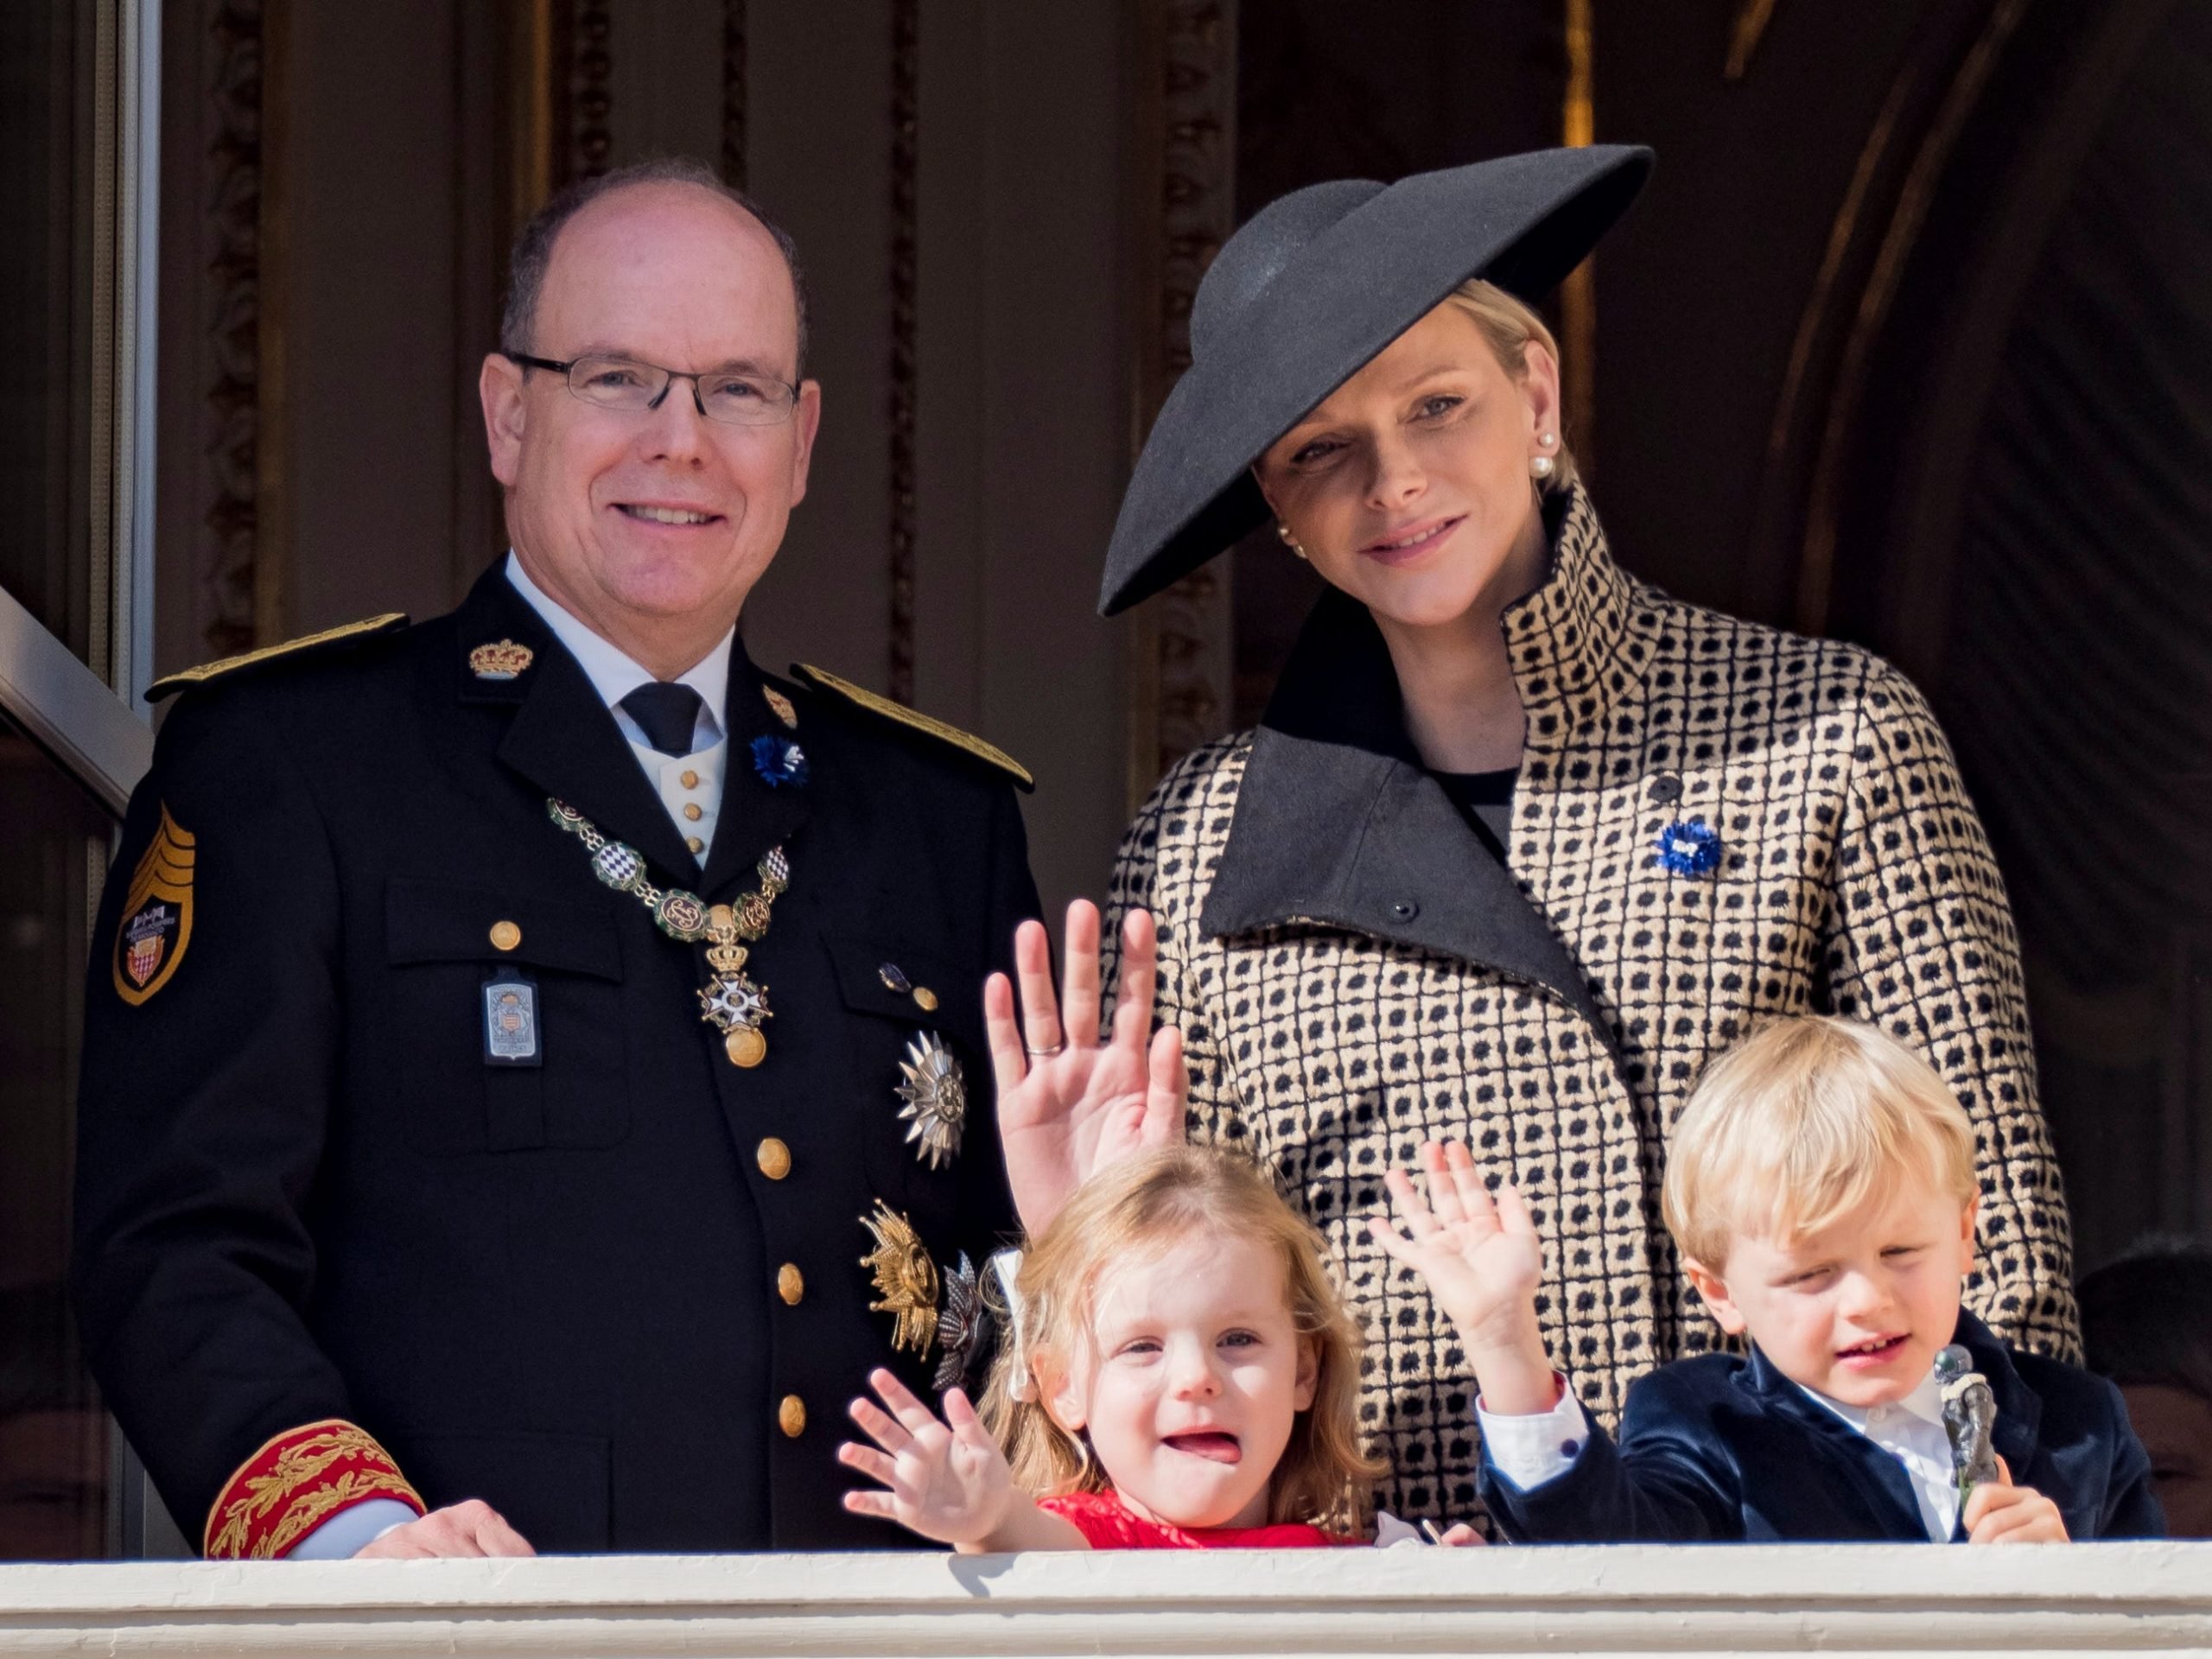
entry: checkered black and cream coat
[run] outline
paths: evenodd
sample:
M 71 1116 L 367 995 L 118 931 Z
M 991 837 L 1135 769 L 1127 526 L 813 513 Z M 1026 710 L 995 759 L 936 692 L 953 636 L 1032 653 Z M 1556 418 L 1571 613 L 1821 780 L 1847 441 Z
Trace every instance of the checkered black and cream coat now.
M 1617 568 L 1580 488 L 1552 496 L 1553 575 L 1503 621 L 1528 723 L 1505 868 L 1484 848 L 1408 744 L 1386 650 L 1363 609 L 1332 594 L 1308 625 L 1262 725 L 1194 752 L 1165 776 L 1127 834 L 1114 869 L 1110 910 L 1149 906 L 1160 927 L 1160 1018 L 1182 1027 L 1191 1063 L 1192 1133 L 1249 1146 L 1325 1233 L 1370 1341 L 1360 1410 L 1368 1440 L 1393 1464 L 1380 1502 L 1404 1516 L 1465 1516 L 1476 1505 L 1471 1372 L 1425 1289 L 1365 1238 L 1360 1218 L 1388 1202 L 1379 1178 L 1429 1137 L 1462 1137 L 1529 1194 L 1548 1249 L 1541 1317 L 1550 1347 L 1587 1406 L 1611 1424 L 1630 1382 L 1656 1363 L 1709 1346 L 1718 1335 L 1683 1283 L 1657 1202 L 1670 1128 L 1700 1069 L 1766 1015 L 1823 1010 L 1872 1021 L 1919 1050 L 1951 1084 L 1979 1128 L 1982 1256 L 1967 1300 L 2003 1336 L 2068 1357 L 2076 1344 L 2067 1208 L 2037 1098 L 2014 931 L 1998 869 L 1942 733 L 1916 690 L 1866 651 L 1742 622 L 1673 600 Z M 1661 860 L 1662 833 L 1684 823 L 1719 832 L 1718 867 L 1690 874 Z

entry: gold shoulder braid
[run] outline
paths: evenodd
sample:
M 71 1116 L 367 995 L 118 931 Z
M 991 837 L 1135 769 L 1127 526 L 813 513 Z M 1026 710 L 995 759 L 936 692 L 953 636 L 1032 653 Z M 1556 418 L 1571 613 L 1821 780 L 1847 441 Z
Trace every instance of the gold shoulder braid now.
M 712 973 L 698 993 L 702 1019 L 723 1033 L 725 1051 L 732 1064 L 746 1069 L 765 1059 L 767 1045 L 760 1027 L 770 1017 L 766 988 L 741 972 L 749 953 L 739 941 L 757 942 L 768 931 L 772 903 L 789 887 L 790 868 L 783 849 L 777 846 L 763 855 L 756 868 L 760 887 L 740 897 L 734 906 L 708 906 L 697 894 L 680 889 L 659 889 L 646 879 L 645 856 L 626 844 L 607 837 L 579 812 L 557 798 L 548 798 L 549 816 L 557 826 L 578 836 L 590 852 L 593 872 L 606 886 L 637 896 L 664 934 L 683 943 L 712 940 L 706 953 Z
M 340 642 L 382 635 L 407 627 L 410 619 L 405 613 L 387 613 L 187 669 L 153 682 L 146 694 L 149 702 L 156 702 L 195 685 L 205 684 L 241 670 L 271 660 L 300 654 Z
M 798 664 L 792 668 L 795 674 L 868 711 L 941 741 L 1008 774 L 1024 790 L 1034 789 L 1034 777 L 1023 766 L 1002 751 L 982 740 L 810 664 Z

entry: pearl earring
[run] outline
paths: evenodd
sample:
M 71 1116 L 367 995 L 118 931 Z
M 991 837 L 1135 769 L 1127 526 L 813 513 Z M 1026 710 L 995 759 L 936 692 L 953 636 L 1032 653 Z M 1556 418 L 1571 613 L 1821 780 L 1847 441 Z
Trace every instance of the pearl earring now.
M 1539 454 L 1529 461 L 1529 470 L 1532 476 L 1538 480 L 1549 480 L 1555 471 L 1555 463 L 1552 456 Z
M 1280 538 L 1294 555 L 1303 560 L 1308 558 L 1306 551 L 1295 537 L 1287 524 L 1278 523 L 1276 531 Z

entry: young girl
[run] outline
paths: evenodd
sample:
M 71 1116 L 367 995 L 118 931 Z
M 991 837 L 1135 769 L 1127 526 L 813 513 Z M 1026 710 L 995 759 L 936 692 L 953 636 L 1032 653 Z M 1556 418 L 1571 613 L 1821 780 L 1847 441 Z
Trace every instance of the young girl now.
M 964 1553 L 1044 1548 L 1313 1547 L 1350 1542 L 1378 1465 L 1360 1451 L 1354 1420 L 1360 1338 L 1323 1265 L 1320 1241 L 1248 1160 L 1227 1152 L 1179 1146 L 1122 1161 L 1084 1184 L 1024 1258 L 1015 1280 L 1020 1331 L 997 1355 L 981 1417 L 958 1389 L 946 1393 L 944 1421 L 884 1370 L 869 1379 L 884 1404 L 856 1399 L 850 1413 L 874 1446 L 842 1445 L 840 1459 L 881 1484 L 847 1494 L 848 1509 L 890 1519 Z M 1446 1541 L 1475 1541 L 1471 1529 L 1455 1527 Z

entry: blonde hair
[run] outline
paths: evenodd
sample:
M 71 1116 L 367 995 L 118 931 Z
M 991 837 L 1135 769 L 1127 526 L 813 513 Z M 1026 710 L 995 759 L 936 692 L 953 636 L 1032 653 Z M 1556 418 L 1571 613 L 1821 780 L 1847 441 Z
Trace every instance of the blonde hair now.
M 1665 1223 L 1684 1255 L 1718 1274 L 1734 1237 L 1744 1235 L 1786 1240 L 1808 1234 L 1859 1208 L 1901 1179 L 1927 1180 L 1963 1205 L 1976 1194 L 1974 1128 L 1950 1090 L 1923 1058 L 1872 1027 L 1835 1017 L 1804 1015 L 1776 1020 L 1715 1061 L 1700 1077 L 1670 1138 L 1662 1198 Z
M 1460 284 L 1445 300 L 1471 317 L 1503 370 L 1517 382 L 1528 375 L 1528 349 L 1532 343 L 1541 346 L 1557 365 L 1561 358 L 1555 339 L 1540 315 L 1526 302 L 1488 281 L 1475 277 Z M 1560 446 L 1554 456 L 1554 468 L 1547 487 L 1558 488 L 1572 483 L 1578 475 L 1565 429 L 1565 410 L 1560 410 Z
M 1371 1484 L 1384 1465 L 1362 1452 L 1355 1424 L 1361 1334 L 1326 1270 L 1321 1236 L 1286 1202 L 1249 1158 L 1216 1147 L 1176 1147 L 1128 1159 L 1086 1182 L 1023 1257 L 1015 1286 L 1023 1310 L 1021 1343 L 1004 1343 L 992 1369 L 981 1413 L 1008 1457 L 1015 1487 L 1035 1496 L 1108 1490 L 1111 1483 L 1084 1444 L 1052 1421 L 1041 1396 L 1084 1356 L 1097 1287 L 1108 1271 L 1164 1252 L 1195 1234 L 1222 1233 L 1269 1247 L 1282 1262 L 1287 1303 L 1297 1330 L 1315 1356 L 1316 1383 L 1312 1407 L 1299 1413 L 1269 1486 L 1269 1523 L 1303 1522 L 1344 1532 L 1357 1525 Z

